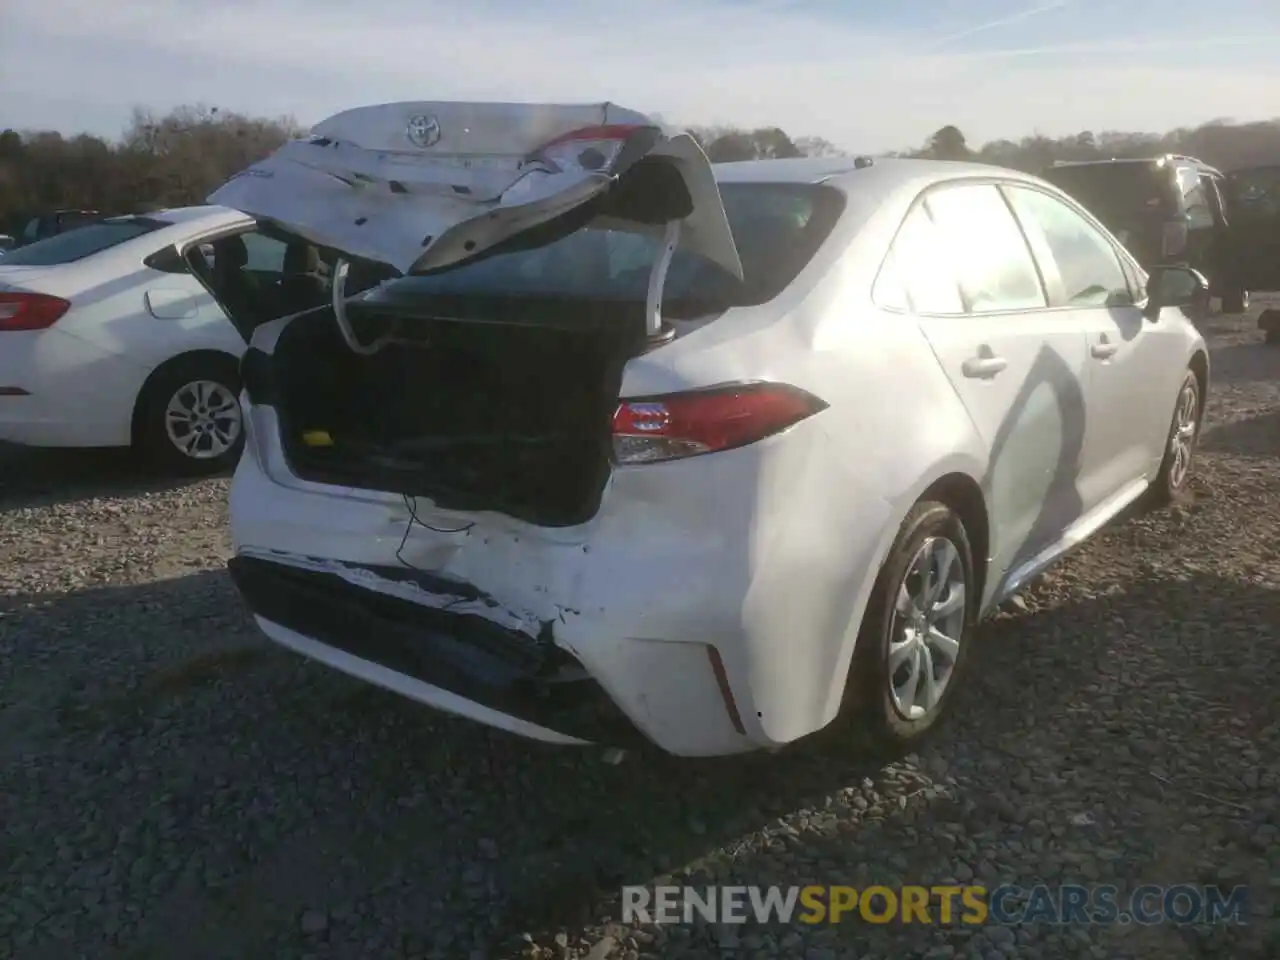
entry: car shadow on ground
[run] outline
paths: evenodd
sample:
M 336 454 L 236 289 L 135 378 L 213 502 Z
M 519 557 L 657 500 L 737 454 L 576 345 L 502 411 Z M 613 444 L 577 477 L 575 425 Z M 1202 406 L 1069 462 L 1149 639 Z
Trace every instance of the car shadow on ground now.
M 176 477 L 160 474 L 129 448 L 60 449 L 36 449 L 0 443 L 0 514 L 24 508 L 36 508 L 61 503 L 70 503 L 104 497 L 120 498 L 181 488 L 200 482 L 202 478 Z
M 1265 414 L 1217 425 L 1205 432 L 1199 448 L 1206 452 L 1254 458 L 1280 458 L 1280 412 L 1270 412 Z M 1275 479 L 1280 483 L 1280 470 L 1277 470 Z
M 20 805 L 17 782 L 38 765 L 50 784 L 93 780 L 95 835 L 139 834 L 177 845 L 166 882 L 155 888 L 136 929 L 96 955 L 128 957 L 268 956 L 297 937 L 297 917 L 305 910 L 330 911 L 325 956 L 361 956 L 364 945 L 341 946 L 343 910 L 372 910 L 392 926 L 404 952 L 436 945 L 446 956 L 517 955 L 523 933 L 548 944 L 556 932 L 617 918 L 621 884 L 819 883 L 1060 882 L 1212 882 L 1215 862 L 1251 883 L 1266 885 L 1218 852 L 1245 809 L 1277 817 L 1276 798 L 1246 776 L 1251 761 L 1229 746 L 1211 769 L 1192 769 L 1180 751 L 1187 737 L 1245 738 L 1277 722 L 1267 625 L 1280 623 L 1280 592 L 1207 574 L 1121 583 L 1105 594 L 1062 603 L 1030 590 L 1024 609 L 1000 614 L 984 626 L 954 718 L 919 755 L 895 760 L 873 754 L 846 723 L 775 754 L 695 761 L 640 753 L 610 767 L 597 750 L 547 747 L 456 720 L 310 664 L 272 646 L 254 631 L 224 573 L 206 572 L 159 583 L 5 600 L 0 624 L 0 758 L 0 820 L 6 857 L 38 858 L 84 828 L 84 809 L 53 794 Z M 831 929 L 834 945 L 881 951 L 915 932 L 856 924 Z M 1000 851 L 1012 843 L 1056 853 L 1042 878 L 1015 871 Z M 1200 728 L 1187 730 L 1163 716 L 1174 702 L 1197 705 Z M 439 940 L 460 915 L 475 918 L 470 942 Z M 107 843 L 106 863 L 126 862 L 130 854 Z M 1079 865 L 1077 877 L 1058 874 L 1063 863 Z M 1192 837 L 1178 832 L 1189 821 L 1200 825 Z M 0 876 L 0 893 L 17 880 Z
M 1243 384 L 1252 382 L 1276 380 L 1280 369 L 1280 347 L 1265 344 L 1260 341 L 1216 346 L 1211 353 L 1211 382 Z

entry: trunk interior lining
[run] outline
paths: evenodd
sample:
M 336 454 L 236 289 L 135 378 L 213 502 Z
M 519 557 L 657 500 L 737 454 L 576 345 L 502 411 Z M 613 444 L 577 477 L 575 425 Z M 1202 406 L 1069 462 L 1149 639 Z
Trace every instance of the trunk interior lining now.
M 365 310 L 353 313 L 353 325 L 365 343 L 395 328 L 398 340 L 369 357 L 353 353 L 343 342 L 330 312 L 316 312 L 289 324 L 281 334 L 270 363 L 271 394 L 278 410 L 286 456 L 294 472 L 304 479 L 425 497 L 442 509 L 499 511 L 544 526 L 570 526 L 588 521 L 597 510 L 611 471 L 612 421 L 625 364 L 643 344 L 643 308 L 631 303 L 539 302 L 526 297 L 506 303 L 484 303 L 473 296 L 458 304 L 416 302 L 413 316 Z M 535 324 L 537 317 L 556 317 L 555 324 Z M 433 310 L 451 319 L 426 318 Z

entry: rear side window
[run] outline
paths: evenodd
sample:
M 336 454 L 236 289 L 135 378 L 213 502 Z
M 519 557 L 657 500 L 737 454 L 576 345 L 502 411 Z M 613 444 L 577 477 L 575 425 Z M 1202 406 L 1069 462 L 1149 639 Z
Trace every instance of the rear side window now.
M 166 226 L 163 222 L 142 218 L 126 218 L 88 224 L 14 250 L 4 258 L 5 265 L 30 266 L 53 266 L 78 261 Z
M 1207 192 L 1198 171 L 1191 167 L 1179 166 L 1177 170 L 1177 182 L 1188 224 L 1191 228 L 1212 228 L 1214 224 L 1213 212 Z
M 1243 220 L 1262 220 L 1280 216 L 1280 167 L 1266 167 L 1239 171 L 1229 175 L 1228 210 L 1231 217 Z
M 914 311 L 923 314 L 946 315 L 963 314 L 964 306 L 953 264 L 940 235 L 923 204 L 917 203 L 905 219 L 894 240 L 891 251 L 892 261 Z
M 1057 268 L 1063 288 L 1064 306 L 1097 307 L 1132 304 L 1133 299 L 1119 255 L 1104 234 L 1058 198 L 1037 190 L 1010 185 L 1005 188 L 1013 207 L 1026 230 L 1041 236 Z
M 937 228 L 948 258 L 954 265 L 967 309 L 972 312 L 1011 311 L 1044 308 L 1047 302 L 1034 259 L 1018 224 L 997 187 L 989 184 L 966 184 L 936 188 L 928 193 L 925 202 Z
M 892 248 L 884 260 L 873 286 L 872 297 L 874 302 L 882 308 L 897 312 L 906 312 L 910 310 L 906 289 Z

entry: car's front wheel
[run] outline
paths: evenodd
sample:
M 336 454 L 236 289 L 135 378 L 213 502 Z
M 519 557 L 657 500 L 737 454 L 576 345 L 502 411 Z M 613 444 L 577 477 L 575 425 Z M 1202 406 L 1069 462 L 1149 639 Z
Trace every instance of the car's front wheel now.
M 157 371 L 147 383 L 139 400 L 135 421 L 135 441 L 160 466 L 170 472 L 192 475 L 209 475 L 223 472 L 235 466 L 242 452 L 245 440 L 243 415 L 239 402 L 240 383 L 235 363 L 230 358 L 194 356 L 179 359 Z
M 979 599 L 969 538 L 960 517 L 944 503 L 930 501 L 917 504 L 903 521 L 897 538 L 875 584 L 857 642 L 854 667 L 857 696 L 876 745 L 894 750 L 909 749 L 935 725 L 947 708 L 963 674 Z
M 1199 380 L 1192 370 L 1187 370 L 1179 390 L 1166 441 L 1162 464 L 1151 488 L 1156 505 L 1171 503 L 1185 491 L 1189 482 L 1192 462 L 1199 436 L 1202 397 Z

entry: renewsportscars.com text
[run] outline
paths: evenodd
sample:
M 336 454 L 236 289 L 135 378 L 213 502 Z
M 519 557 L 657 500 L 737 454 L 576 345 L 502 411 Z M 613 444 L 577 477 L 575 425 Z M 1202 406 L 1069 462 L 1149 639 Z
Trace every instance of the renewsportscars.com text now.
M 622 891 L 622 920 L 627 923 L 681 924 L 701 921 L 713 923 L 838 923 L 844 921 L 884 924 L 894 922 L 950 925 L 1017 924 L 1039 922 L 1055 924 L 1156 924 L 1247 923 L 1248 888 L 1239 886 L 1226 890 L 1212 885 L 1143 885 L 1124 893 L 1114 885 L 1067 885 L 1004 886 L 948 885 L 856 888 L 844 885 L 682 887 L 624 887 Z

